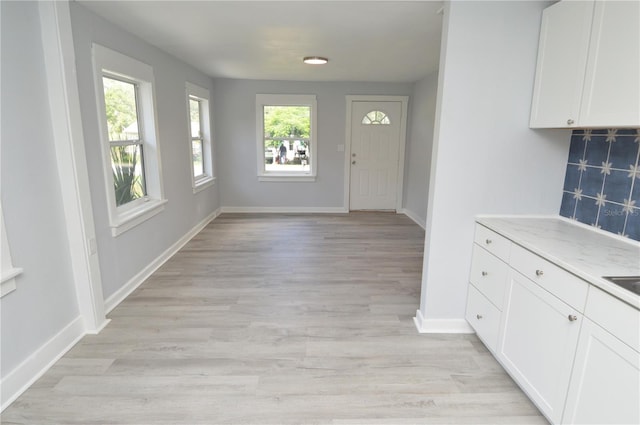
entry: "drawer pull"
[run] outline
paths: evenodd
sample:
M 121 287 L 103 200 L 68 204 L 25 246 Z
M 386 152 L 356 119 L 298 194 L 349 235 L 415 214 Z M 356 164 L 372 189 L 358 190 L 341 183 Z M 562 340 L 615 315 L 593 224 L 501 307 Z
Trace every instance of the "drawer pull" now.
M 577 320 L 577 316 L 573 315 L 568 315 L 568 320 L 571 322 L 573 322 Z
M 488 272 L 484 271 L 482 271 L 481 274 L 483 276 L 487 276 L 488 274 Z
M 485 242 L 487 245 L 491 244 L 492 242 L 492 240 L 490 239 L 486 239 Z
M 536 276 L 543 276 L 544 273 L 543 270 L 536 270 L 535 272 Z
M 482 315 L 478 314 L 477 313 L 476 317 L 479 321 L 480 320 L 484 317 Z

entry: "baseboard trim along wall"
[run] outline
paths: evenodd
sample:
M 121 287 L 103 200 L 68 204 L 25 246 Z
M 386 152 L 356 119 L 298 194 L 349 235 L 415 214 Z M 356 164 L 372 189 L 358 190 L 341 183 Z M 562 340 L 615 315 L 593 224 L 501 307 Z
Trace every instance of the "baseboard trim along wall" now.
M 157 270 L 183 247 L 198 233 L 219 215 L 223 209 L 219 208 L 195 226 L 154 260 L 133 277 L 117 291 L 105 300 L 105 310 L 107 314 L 113 310 L 118 305 Z
M 426 230 L 426 220 L 424 220 L 415 213 L 412 211 L 404 208 L 400 210 L 397 212 L 405 215 L 413 221 L 418 225 L 424 230 Z
M 339 214 L 349 213 L 348 209 L 341 207 L 221 207 L 221 213 L 300 213 L 316 213 Z
M 52 366 L 85 335 L 85 326 L 82 317 L 79 316 L 39 348 L 6 376 L 0 383 L 0 411 L 2 411 L 14 401 Z
M 416 315 L 414 318 L 414 322 L 419 333 L 441 333 L 464 334 L 470 334 L 475 333 L 474 331 L 465 319 L 425 319 L 421 311 L 422 310 L 417 310 Z

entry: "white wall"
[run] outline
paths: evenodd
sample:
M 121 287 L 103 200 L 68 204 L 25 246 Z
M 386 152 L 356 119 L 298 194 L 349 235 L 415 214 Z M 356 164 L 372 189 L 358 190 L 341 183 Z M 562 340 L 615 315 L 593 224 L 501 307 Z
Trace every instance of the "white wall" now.
M 410 95 L 412 85 L 407 83 L 298 82 L 214 79 L 216 122 L 215 131 L 218 149 L 221 203 L 225 207 L 245 208 L 284 207 L 318 209 L 343 207 L 344 179 L 344 152 L 338 152 L 338 145 L 345 145 L 346 113 L 346 95 Z M 318 146 L 317 180 L 313 182 L 259 182 L 257 178 L 255 97 L 257 93 L 270 94 L 317 94 Z
M 512 2 L 454 1 L 446 5 L 440 69 L 433 158 L 431 168 L 420 314 L 424 317 L 423 330 L 436 330 L 443 326 L 466 328 L 464 313 L 475 215 L 495 213 L 531 213 L 558 214 L 564 171 L 569 145 L 569 132 L 562 130 L 538 131 L 528 128 L 541 13 L 546 4 L 541 2 Z
M 438 75 L 435 71 L 414 84 L 411 100 L 409 128 L 405 156 L 405 166 L 404 208 L 407 214 L 424 226 L 426 221 L 427 207 L 427 195 L 429 184 L 429 172 L 431 161 L 437 92 Z
M 76 2 L 71 2 L 71 14 L 77 67 L 77 71 L 88 166 L 104 295 L 108 303 L 110 298 L 138 273 L 200 222 L 215 211 L 218 206 L 217 184 L 196 194 L 192 192 L 189 154 L 190 144 L 187 138 L 188 119 L 186 114 L 185 81 L 190 82 L 212 90 L 212 81 L 209 77 L 103 19 Z M 151 219 L 117 237 L 112 237 L 109 225 L 101 152 L 96 101 L 94 90 L 91 47 L 94 42 L 132 57 L 152 66 L 154 70 L 157 107 L 158 132 L 162 161 L 162 174 L 165 196 L 168 202 L 164 211 Z
M 2 205 L 13 264 L 25 270 L 17 279 L 17 289 L 0 300 L 1 343 L 0 348 L 0 371 L 4 389 L 5 377 L 75 319 L 79 316 L 73 277 L 56 158 L 54 138 L 51 122 L 38 7 L 38 2 L 4 2 L 0 3 L 1 13 L 1 80 L 2 92 L 1 103 L 0 174 Z M 2 394 L 2 401 L 12 394 Z

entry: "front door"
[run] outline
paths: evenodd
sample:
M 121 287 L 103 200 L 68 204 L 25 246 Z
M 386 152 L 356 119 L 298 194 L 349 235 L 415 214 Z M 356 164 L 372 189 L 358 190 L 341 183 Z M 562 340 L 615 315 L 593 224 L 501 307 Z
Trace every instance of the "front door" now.
M 396 205 L 398 174 L 398 167 L 402 112 L 402 103 L 398 101 L 355 101 L 351 103 L 351 118 L 350 185 L 350 199 L 349 204 L 350 210 L 396 210 Z

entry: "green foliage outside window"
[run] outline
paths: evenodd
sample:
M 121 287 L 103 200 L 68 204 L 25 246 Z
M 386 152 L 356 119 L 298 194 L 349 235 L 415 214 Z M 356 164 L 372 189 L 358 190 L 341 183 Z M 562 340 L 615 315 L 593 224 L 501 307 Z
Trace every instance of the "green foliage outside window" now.
M 278 148 L 282 142 L 277 140 L 267 140 L 270 138 L 293 138 L 298 137 L 302 139 L 308 139 L 310 136 L 310 107 L 306 106 L 264 106 L 264 113 L 265 148 Z

